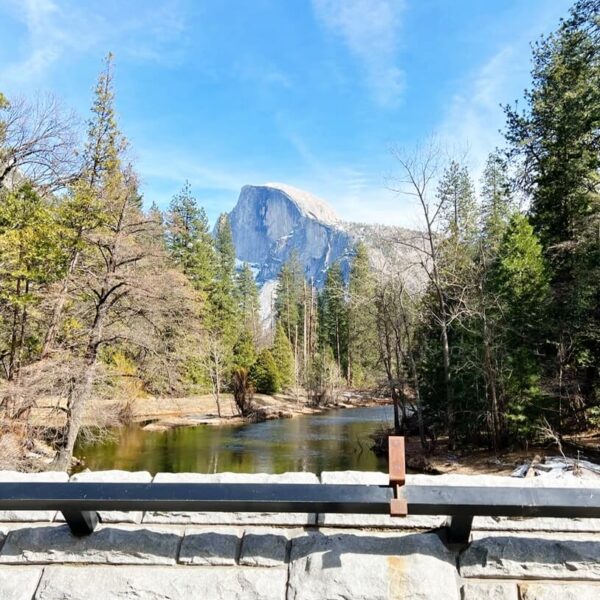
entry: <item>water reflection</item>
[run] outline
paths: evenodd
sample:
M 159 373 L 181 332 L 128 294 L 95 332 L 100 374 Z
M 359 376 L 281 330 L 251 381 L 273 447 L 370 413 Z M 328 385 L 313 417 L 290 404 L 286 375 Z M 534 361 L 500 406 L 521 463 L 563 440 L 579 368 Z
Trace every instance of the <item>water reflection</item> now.
M 174 429 L 164 432 L 151 432 L 136 428 L 122 430 L 115 439 L 97 444 L 80 444 L 76 449 L 76 457 L 84 459 L 84 466 L 93 470 L 118 469 L 157 472 L 196 472 L 207 473 L 228 471 L 249 473 L 256 472 L 279 473 L 287 471 L 308 471 L 316 473 L 326 470 L 387 470 L 385 459 L 375 456 L 369 449 L 369 435 L 382 423 L 390 423 L 392 416 L 391 406 L 376 407 L 336 410 L 317 415 L 270 421 L 238 427 L 228 426 L 217 427 L 207 426 Z

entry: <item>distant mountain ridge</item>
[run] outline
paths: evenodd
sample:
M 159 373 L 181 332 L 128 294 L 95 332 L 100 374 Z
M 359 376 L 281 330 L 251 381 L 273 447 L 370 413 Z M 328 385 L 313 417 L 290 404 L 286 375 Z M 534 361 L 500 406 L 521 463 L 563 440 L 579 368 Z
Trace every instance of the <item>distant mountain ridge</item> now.
M 343 272 L 348 275 L 357 242 L 362 241 L 368 248 L 371 261 L 375 269 L 384 271 L 392 259 L 407 267 L 415 259 L 414 251 L 396 241 L 415 235 L 410 230 L 399 227 L 353 223 L 344 221 L 328 203 L 307 192 L 282 183 L 269 183 L 262 185 L 247 185 L 242 188 L 236 205 L 229 215 L 238 262 L 247 262 L 252 266 L 258 283 L 271 291 L 282 266 L 295 250 L 306 277 L 318 287 L 323 285 L 327 268 L 336 261 L 340 262 Z

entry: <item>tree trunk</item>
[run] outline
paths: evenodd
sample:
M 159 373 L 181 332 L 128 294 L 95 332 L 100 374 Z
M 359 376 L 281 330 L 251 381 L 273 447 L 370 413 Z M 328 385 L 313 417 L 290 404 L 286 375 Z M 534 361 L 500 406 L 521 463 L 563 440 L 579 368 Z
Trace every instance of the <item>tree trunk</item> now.
M 453 398 L 452 387 L 450 364 L 450 355 L 447 326 L 444 322 L 441 329 L 443 360 L 443 367 L 445 390 L 446 394 L 447 412 L 448 442 L 448 446 L 450 450 L 454 450 L 456 445 L 455 418 L 455 410 Z
M 53 310 L 51 320 L 45 338 L 40 358 L 44 359 L 49 355 L 53 348 L 57 337 L 61 318 L 68 292 L 69 281 L 78 261 L 79 253 L 75 252 L 70 262 L 66 273 L 63 279 L 57 300 Z
M 105 302 L 96 309 L 96 316 L 93 324 L 85 354 L 84 369 L 80 381 L 73 386 L 69 394 L 67 409 L 67 420 L 65 442 L 63 446 L 59 451 L 52 464 L 53 470 L 65 470 L 69 468 L 78 434 L 82 425 L 85 408 L 91 395 L 97 366 L 97 356 L 107 309 Z
M 490 340 L 490 334 L 486 316 L 484 311 L 482 320 L 483 330 L 484 360 L 484 373 L 487 391 L 489 395 L 490 407 L 492 426 L 492 444 L 494 452 L 497 453 L 501 443 L 501 428 L 497 394 L 496 380 Z

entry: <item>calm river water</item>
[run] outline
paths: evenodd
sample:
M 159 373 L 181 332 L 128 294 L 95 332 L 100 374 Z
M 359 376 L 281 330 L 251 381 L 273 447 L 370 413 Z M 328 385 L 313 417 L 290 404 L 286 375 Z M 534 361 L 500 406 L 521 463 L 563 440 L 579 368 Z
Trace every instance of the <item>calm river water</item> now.
M 392 406 L 375 407 L 333 410 L 322 414 L 302 416 L 241 426 L 210 426 L 182 427 L 163 432 L 153 432 L 135 428 L 122 429 L 114 439 L 94 444 L 80 444 L 76 449 L 76 456 L 84 461 L 84 467 L 94 470 L 119 469 L 132 471 L 145 470 L 152 472 L 195 472 L 206 473 L 232 471 L 245 473 L 299 471 L 319 472 L 327 470 L 387 470 L 386 459 L 376 456 L 370 449 L 369 435 L 381 424 L 392 424 Z

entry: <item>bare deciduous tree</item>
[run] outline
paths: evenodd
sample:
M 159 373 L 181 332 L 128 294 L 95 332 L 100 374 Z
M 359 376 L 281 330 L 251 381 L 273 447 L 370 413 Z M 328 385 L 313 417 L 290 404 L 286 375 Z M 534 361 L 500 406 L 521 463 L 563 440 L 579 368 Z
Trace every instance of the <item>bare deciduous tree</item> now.
M 53 96 L 47 95 L 30 102 L 20 98 L 10 101 L 0 101 L 0 187 L 6 186 L 12 180 L 26 179 L 35 182 L 37 189 L 51 191 L 61 188 L 78 174 L 80 161 L 76 151 L 75 117 L 65 111 Z

